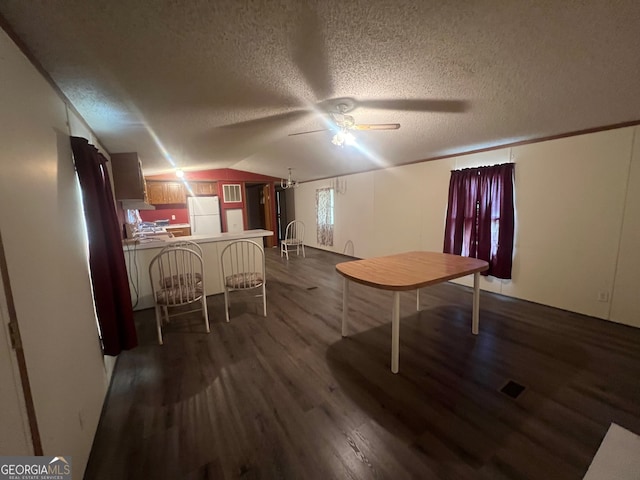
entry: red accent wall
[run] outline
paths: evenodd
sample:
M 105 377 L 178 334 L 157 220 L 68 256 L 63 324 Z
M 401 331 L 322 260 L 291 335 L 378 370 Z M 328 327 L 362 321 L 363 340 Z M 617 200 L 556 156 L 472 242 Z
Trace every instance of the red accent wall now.
M 180 224 L 189 223 L 188 212 L 187 208 L 181 206 L 177 207 L 176 205 L 164 205 L 160 206 L 156 206 L 156 210 L 140 210 L 140 216 L 143 221 L 153 222 L 159 220 L 164 220 L 168 219 L 170 224 Z M 172 215 L 175 215 L 175 220 L 172 220 Z
M 237 180 L 228 181 L 229 179 L 226 181 L 218 181 L 218 193 L 220 201 L 221 217 L 223 231 L 228 231 L 228 227 L 226 221 L 226 210 L 231 209 L 243 209 L 243 227 L 246 231 L 248 225 L 247 220 L 246 196 L 244 182 Z M 228 185 L 231 184 L 241 184 L 241 202 L 224 202 L 223 185 Z

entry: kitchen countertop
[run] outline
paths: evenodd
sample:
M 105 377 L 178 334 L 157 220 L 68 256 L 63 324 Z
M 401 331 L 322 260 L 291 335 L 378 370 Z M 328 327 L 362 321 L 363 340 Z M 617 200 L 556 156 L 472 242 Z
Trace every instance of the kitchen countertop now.
M 262 229 L 257 229 L 253 230 L 248 230 L 233 233 L 225 232 L 219 235 L 194 235 L 169 238 L 165 237 L 150 237 L 146 239 L 138 239 L 134 240 L 130 239 L 123 240 L 123 247 L 125 251 L 157 248 L 161 248 L 175 242 L 189 240 L 198 243 L 202 243 L 228 241 L 240 239 L 248 239 L 273 236 L 274 232 Z
M 187 223 L 177 223 L 175 224 L 170 224 L 165 226 L 165 228 L 169 229 L 174 228 L 189 228 L 191 224 Z

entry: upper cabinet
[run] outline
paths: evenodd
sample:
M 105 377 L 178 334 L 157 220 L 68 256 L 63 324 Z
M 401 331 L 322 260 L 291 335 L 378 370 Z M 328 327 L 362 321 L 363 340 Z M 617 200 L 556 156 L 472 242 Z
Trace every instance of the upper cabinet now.
M 186 204 L 186 192 L 184 186 L 181 182 L 157 181 L 148 181 L 147 184 L 148 198 L 148 202 L 154 205 L 171 204 Z
M 217 182 L 195 181 L 191 181 L 193 182 L 189 182 L 194 195 L 217 195 Z
M 147 202 L 145 180 L 142 174 L 141 162 L 136 152 L 130 152 L 128 153 L 116 153 L 110 155 L 114 187 L 114 193 L 116 200 L 130 200 Z
M 153 205 L 178 204 L 186 204 L 188 195 L 217 195 L 217 182 L 203 181 L 188 181 L 188 189 L 181 181 L 155 180 L 147 179 L 146 186 L 148 202 Z

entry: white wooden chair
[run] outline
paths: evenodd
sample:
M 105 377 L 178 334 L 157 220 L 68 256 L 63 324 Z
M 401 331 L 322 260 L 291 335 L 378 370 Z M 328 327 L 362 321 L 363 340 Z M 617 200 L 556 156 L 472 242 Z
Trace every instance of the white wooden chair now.
M 285 237 L 281 242 L 281 257 L 285 254 L 288 261 L 289 257 L 289 249 L 293 249 L 295 247 L 297 256 L 301 248 L 303 257 L 306 258 L 304 246 L 304 240 L 305 226 L 303 222 L 301 221 L 294 220 L 287 225 L 285 232 Z
M 171 242 L 161 250 L 161 252 L 169 249 L 178 248 L 186 248 L 192 250 L 200 255 L 204 263 L 204 259 L 203 252 L 201 246 L 197 243 L 192 241 L 186 240 L 181 240 L 179 241 Z M 201 274 L 196 272 L 195 277 L 197 282 L 201 281 L 204 274 L 204 272 Z
M 149 266 L 149 272 L 154 301 L 158 341 L 163 345 L 162 328 L 164 322 L 168 323 L 171 316 L 181 315 L 201 310 L 207 333 L 210 332 L 205 290 L 204 275 L 204 263 L 200 254 L 189 247 L 181 247 L 171 246 L 161 250 L 152 260 Z M 200 302 L 200 308 L 186 311 L 182 310 L 170 315 L 169 308 L 177 307 Z
M 221 267 L 224 286 L 225 312 L 227 323 L 230 319 L 230 303 L 229 296 L 231 291 L 240 290 L 247 290 L 261 288 L 262 294 L 256 296 L 262 296 L 263 302 L 263 314 L 266 318 L 266 271 L 264 250 L 262 246 L 255 242 L 250 240 L 238 240 L 232 242 L 225 247 L 221 254 Z

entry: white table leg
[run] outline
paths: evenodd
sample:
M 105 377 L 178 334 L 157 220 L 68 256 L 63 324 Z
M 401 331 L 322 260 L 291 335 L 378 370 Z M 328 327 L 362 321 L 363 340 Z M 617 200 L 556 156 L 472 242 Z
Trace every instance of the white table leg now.
M 346 337 L 348 334 L 348 308 L 349 286 L 349 280 L 345 277 L 343 277 L 343 304 L 342 309 L 343 307 L 342 318 L 342 337 Z
M 399 317 L 400 303 L 400 292 L 395 290 L 393 296 L 392 319 L 392 343 L 391 366 L 392 373 L 396 374 L 399 370 L 399 331 L 400 321 Z
M 477 335 L 479 331 L 479 300 L 480 292 L 479 287 L 480 273 L 476 272 L 474 275 L 474 288 L 473 299 L 472 322 L 472 334 Z
M 416 292 L 416 311 L 419 311 L 420 309 L 420 289 L 417 289 Z

